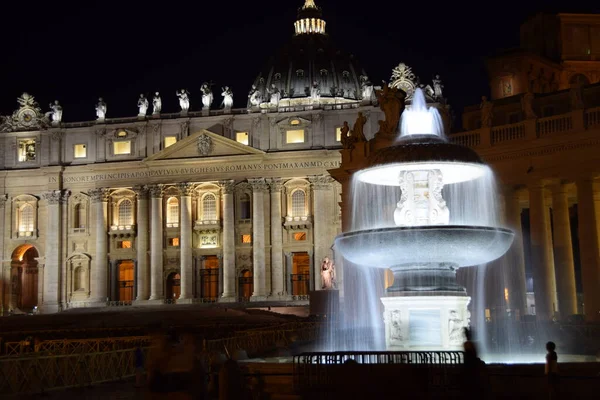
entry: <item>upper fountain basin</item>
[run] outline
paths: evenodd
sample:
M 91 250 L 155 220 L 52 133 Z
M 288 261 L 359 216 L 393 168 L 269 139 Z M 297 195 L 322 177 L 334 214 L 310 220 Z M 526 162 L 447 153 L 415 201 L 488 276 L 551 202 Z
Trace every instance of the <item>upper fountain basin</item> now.
M 500 257 L 507 252 L 513 241 L 514 234 L 510 229 L 478 226 L 432 225 L 431 226 L 393 227 L 356 231 L 341 234 L 335 240 L 336 249 L 347 260 L 357 265 L 381 268 L 389 268 L 428 263 L 451 263 L 458 267 L 473 266 L 488 263 Z
M 485 165 L 477 153 L 470 148 L 448 142 L 436 135 L 428 134 L 412 134 L 399 138 L 397 145 L 384 148 L 375 153 L 370 162 L 370 167 L 358 172 L 356 176 L 363 182 L 389 186 L 399 186 L 400 171 L 413 170 L 426 170 L 439 169 L 442 173 L 444 185 L 472 180 L 484 175 Z

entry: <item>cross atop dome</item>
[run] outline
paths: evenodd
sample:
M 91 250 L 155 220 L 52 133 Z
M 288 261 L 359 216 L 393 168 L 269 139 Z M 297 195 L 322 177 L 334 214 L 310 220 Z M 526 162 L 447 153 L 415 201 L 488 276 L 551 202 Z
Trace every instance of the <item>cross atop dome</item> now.
M 325 34 L 325 21 L 321 19 L 321 9 L 315 4 L 314 0 L 305 0 L 304 4 L 298 11 L 297 19 L 295 23 L 295 31 L 296 35 L 311 34 Z

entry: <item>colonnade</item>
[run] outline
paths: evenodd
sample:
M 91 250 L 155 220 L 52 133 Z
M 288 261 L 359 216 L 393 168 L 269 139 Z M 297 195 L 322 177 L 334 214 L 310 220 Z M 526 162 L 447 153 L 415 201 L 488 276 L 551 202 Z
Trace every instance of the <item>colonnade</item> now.
M 573 249 L 569 211 L 569 190 L 572 184 L 561 182 L 548 182 L 538 181 L 527 186 L 530 222 L 530 250 L 535 302 L 535 312 L 538 320 L 549 320 L 557 313 L 563 318 L 577 313 L 577 299 Z M 594 189 L 593 179 L 581 179 L 574 182 L 578 208 L 578 231 L 583 289 L 584 313 L 587 321 L 600 321 L 600 251 L 598 231 L 598 211 L 595 204 L 600 200 Z M 515 230 L 515 242 L 509 253 L 509 264 L 506 273 L 509 296 L 509 308 L 525 312 L 525 263 L 523 255 L 523 248 L 521 222 L 521 191 L 510 187 L 504 191 L 506 218 L 508 225 Z M 550 213 L 552 207 L 552 219 Z

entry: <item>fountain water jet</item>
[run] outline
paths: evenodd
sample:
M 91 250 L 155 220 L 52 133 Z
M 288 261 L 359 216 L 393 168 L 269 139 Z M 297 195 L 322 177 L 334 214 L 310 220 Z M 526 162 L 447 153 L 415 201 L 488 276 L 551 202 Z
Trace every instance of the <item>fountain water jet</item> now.
M 456 282 L 456 270 L 461 267 L 485 264 L 502 256 L 509 248 L 513 239 L 513 231 L 499 227 L 493 204 L 493 174 L 473 150 L 449 143 L 444 136 L 439 113 L 433 108 L 428 108 L 422 92 L 419 88 L 415 93 L 410 109 L 402 113 L 401 134 L 395 145 L 383 148 L 370 157 L 369 166 L 355 173 L 352 183 L 352 229 L 336 237 L 335 249 L 348 261 L 360 268 L 387 268 L 393 272 L 394 281 L 380 301 L 384 304 L 385 341 L 387 349 L 458 349 L 462 343 L 462 328 L 469 325 L 468 297 L 464 288 Z

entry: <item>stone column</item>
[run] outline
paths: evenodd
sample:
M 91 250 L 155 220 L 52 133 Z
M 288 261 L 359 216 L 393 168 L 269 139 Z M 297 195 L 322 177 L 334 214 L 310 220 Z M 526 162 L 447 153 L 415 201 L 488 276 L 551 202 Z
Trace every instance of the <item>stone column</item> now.
M 4 316 L 4 311 L 8 309 L 8 292 L 10 288 L 10 261 L 6 266 L 4 260 L 10 259 L 10 255 L 5 253 L 5 247 L 3 244 L 0 248 L 0 316 Z M 4 244 L 5 234 L 5 230 L 11 226 L 11 224 L 5 225 L 6 217 L 6 210 L 5 206 L 8 199 L 7 194 L 0 194 L 0 243 Z
M 584 312 L 586 321 L 592 322 L 596 322 L 600 321 L 600 259 L 597 228 L 598 220 L 594 205 L 594 198 L 593 183 L 592 179 L 584 179 L 577 182 L 578 210 L 579 236 L 580 251 L 584 299 Z
M 309 178 L 313 192 L 313 199 L 314 253 L 314 259 L 311 270 L 312 277 L 311 282 L 311 289 L 320 289 L 322 286 L 320 268 L 320 264 L 325 257 L 331 257 L 330 248 L 332 245 L 328 231 L 331 214 L 328 210 L 327 201 L 327 191 L 331 189 L 331 183 L 332 179 L 328 176 L 315 176 Z
M 119 289 L 118 285 L 119 279 L 119 262 L 116 260 L 112 260 L 109 262 L 110 268 L 110 277 L 109 281 L 110 291 L 109 290 L 110 296 L 110 301 L 117 301 L 121 300 L 119 297 Z
M 47 203 L 47 225 L 45 234 L 46 238 L 45 245 L 46 249 L 43 288 L 43 297 L 44 301 L 42 307 L 43 313 L 52 313 L 59 312 L 61 280 L 61 264 L 60 260 L 61 244 L 61 208 L 60 204 L 62 197 L 61 190 L 51 190 L 42 193 L 42 197 Z
M 559 311 L 561 318 L 565 318 L 569 316 L 577 313 L 577 302 L 574 263 L 568 202 L 567 191 L 565 184 L 559 184 L 552 187 L 553 229 L 554 259 Z
M 164 298 L 163 287 L 163 210 L 163 189 L 162 185 L 154 185 L 149 188 L 151 199 L 151 227 L 150 250 L 151 287 L 150 300 L 160 300 Z
M 527 314 L 526 297 L 526 283 L 521 216 L 521 207 L 519 193 L 512 188 L 506 188 L 504 192 L 506 224 L 512 229 L 515 235 L 513 243 L 507 255 L 508 262 L 506 264 L 504 274 L 509 296 L 508 303 L 508 307 L 521 315 Z
M 105 188 L 91 189 L 89 193 L 95 209 L 94 216 L 95 214 L 96 235 L 95 239 L 96 243 L 95 262 L 92 266 L 91 293 L 91 298 L 92 302 L 104 304 L 107 301 L 108 289 L 107 281 L 108 277 L 108 241 L 106 223 L 107 225 L 107 211 L 109 195 L 109 190 Z
M 223 286 L 223 258 L 222 254 L 218 254 L 217 256 L 219 268 L 218 269 L 218 286 L 217 299 L 221 297 L 222 297 L 224 284 Z
M 182 183 L 178 185 L 180 192 L 180 232 L 181 236 L 180 249 L 180 265 L 181 287 L 181 293 L 179 299 L 191 299 L 193 296 L 193 282 L 192 259 L 192 195 L 194 188 L 192 184 L 186 183 Z
M 252 297 L 256 300 L 263 300 L 267 296 L 266 289 L 265 240 L 264 215 L 264 193 L 269 189 L 264 178 L 256 178 L 254 179 L 248 179 L 253 191 L 252 211 L 252 223 L 253 233 L 252 237 L 253 255 L 253 277 L 254 291 Z
M 235 302 L 235 282 L 236 278 L 235 269 L 235 242 L 234 211 L 234 189 L 235 185 L 233 180 L 219 181 L 221 189 L 221 196 L 223 207 L 223 216 L 222 253 L 222 262 L 221 267 L 223 270 L 223 288 L 222 301 L 227 302 Z
M 545 202 L 544 193 L 544 187 L 542 183 L 537 183 L 529 186 L 530 206 L 530 224 L 531 258 L 533 270 L 533 278 L 535 301 L 535 306 L 537 318 L 539 321 L 550 320 L 554 314 L 556 284 L 553 266 L 553 261 L 550 256 L 551 252 L 551 244 L 549 239 L 548 230 L 550 228 L 548 216 L 549 212 Z
M 137 301 L 148 300 L 149 296 L 150 277 L 148 267 L 148 245 L 149 219 L 148 206 L 148 188 L 145 186 L 138 186 L 133 188 L 137 196 L 137 216 L 136 221 L 137 229 L 137 238 L 136 243 L 137 259 L 135 275 L 137 287 Z
M 282 222 L 281 195 L 282 183 L 281 178 L 273 178 L 269 180 L 270 190 L 271 214 L 271 246 L 272 296 L 281 296 L 285 295 L 284 273 L 282 246 Z
M 293 253 L 289 252 L 285 252 L 285 261 L 286 259 L 285 268 L 285 273 L 284 271 L 286 286 L 286 294 L 288 295 L 292 295 L 293 288 L 292 287 L 291 275 L 293 270 Z

